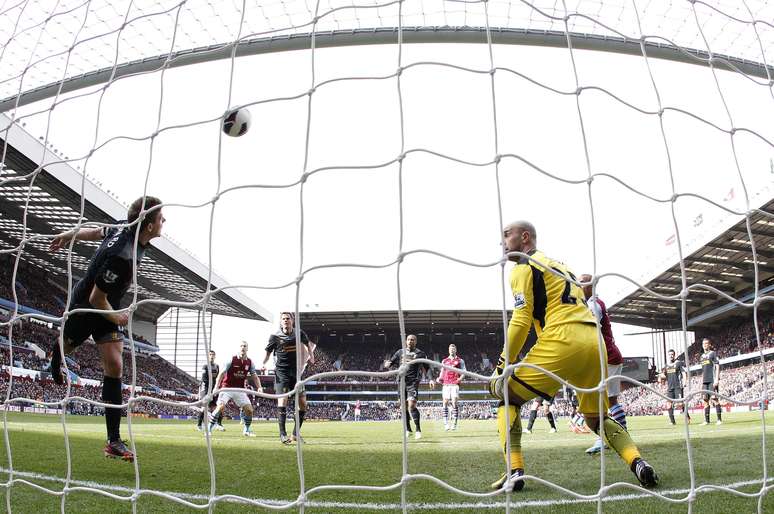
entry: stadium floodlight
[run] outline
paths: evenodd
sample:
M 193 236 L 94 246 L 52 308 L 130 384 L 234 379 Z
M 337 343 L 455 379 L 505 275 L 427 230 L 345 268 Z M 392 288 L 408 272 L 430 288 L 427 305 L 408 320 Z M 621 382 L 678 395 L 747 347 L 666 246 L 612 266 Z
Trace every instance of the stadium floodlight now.
M 482 165 L 493 166 L 498 177 L 497 198 L 502 213 L 499 174 L 502 161 L 516 157 L 498 141 L 498 76 L 511 73 L 521 76 L 517 66 L 496 61 L 492 48 L 497 45 L 545 46 L 566 49 L 574 90 L 559 91 L 531 77 L 524 77 L 554 94 L 573 97 L 577 105 L 580 137 L 586 156 L 587 177 L 575 182 L 588 184 L 593 227 L 592 181 L 601 174 L 590 165 L 584 123 L 583 92 L 592 87 L 581 81 L 573 61 L 579 49 L 619 53 L 643 61 L 650 79 L 648 86 L 658 105 L 651 111 L 620 100 L 614 92 L 594 85 L 628 108 L 661 120 L 667 110 L 692 117 L 728 136 L 729 148 L 738 164 L 735 141 L 739 134 L 753 135 L 771 148 L 774 144 L 752 127 L 737 125 L 719 74 L 733 73 L 770 93 L 774 84 L 774 69 L 769 63 L 774 53 L 774 5 L 763 0 L 650 2 L 631 0 L 530 0 L 389 0 L 335 1 L 267 0 L 263 2 L 225 2 L 214 9 L 208 0 L 125 2 L 113 0 L 18 2 L 0 7 L 0 111 L 10 116 L 11 123 L 0 128 L 4 146 L 0 171 L 4 169 L 9 132 L 29 116 L 56 109 L 75 98 L 93 94 L 97 98 L 121 80 L 141 74 L 164 74 L 168 69 L 218 60 L 234 61 L 241 56 L 299 50 L 311 54 L 311 82 L 287 92 L 287 96 L 307 97 L 310 107 L 317 93 L 332 82 L 315 83 L 315 52 L 321 48 L 389 44 L 398 47 L 395 73 L 381 79 L 396 81 L 401 124 L 401 146 L 391 162 L 401 167 L 413 150 L 404 147 L 402 75 L 408 67 L 453 65 L 443 62 L 405 62 L 402 45 L 422 43 L 462 43 L 487 45 L 489 55 L 477 70 L 455 68 L 462 73 L 489 74 L 492 125 L 495 133 L 490 160 Z M 657 80 L 650 69 L 653 58 L 706 67 L 727 115 L 721 126 L 685 109 L 662 104 Z M 335 485 L 306 488 L 303 445 L 296 446 L 301 493 L 297 499 L 279 504 L 216 494 L 216 476 L 210 434 L 206 437 L 212 488 L 204 503 L 141 487 L 140 466 L 135 462 L 135 485 L 130 494 L 110 494 L 113 499 L 134 504 L 141 495 L 155 495 L 193 508 L 210 508 L 219 502 L 237 501 L 268 508 L 303 508 L 317 492 L 335 490 Z M 686 447 L 690 473 L 690 490 L 678 499 L 629 485 L 624 486 L 671 503 L 693 504 L 702 485 L 696 481 L 689 427 L 685 425 Z M 683 332 L 687 332 L 685 306 L 692 292 L 686 286 L 680 227 L 675 220 L 674 228 L 681 261 L 682 288 L 670 294 L 648 291 L 654 298 L 678 300 L 683 312 Z M 9 479 L 3 483 L 10 512 L 12 488 L 28 481 L 13 471 L 22 465 L 14 460 L 6 412 L 4 427 Z M 64 492 L 35 484 L 37 491 L 62 497 L 63 511 L 67 504 L 73 467 L 64 408 L 61 417 L 67 451 L 67 475 Z M 393 487 L 402 489 L 402 508 L 407 511 L 406 484 L 429 477 L 409 474 L 407 440 L 403 438 L 403 475 Z M 753 311 L 756 322 L 756 339 L 761 349 L 756 312 L 761 301 L 755 244 L 751 245 L 755 276 L 755 298 L 749 302 L 730 300 Z M 760 513 L 768 490 L 767 449 L 764 429 L 761 448 L 763 464 L 761 488 L 749 497 L 757 498 Z M 400 269 L 406 253 L 402 222 L 399 254 L 395 255 L 402 340 L 406 333 L 400 294 Z M 463 491 L 430 476 L 439 487 L 477 499 L 505 493 L 509 511 L 511 492 L 483 493 Z M 604 496 L 620 485 L 605 483 L 605 459 L 603 451 L 599 489 L 593 497 L 601 509 Z M 749 216 L 755 209 L 747 197 L 744 211 L 736 212 L 699 195 L 700 199 L 734 214 L 748 216 L 748 237 L 754 242 Z M 672 208 L 682 192 L 676 188 L 673 171 L 670 166 L 671 198 L 663 199 L 641 195 Z M 34 176 L 50 163 L 43 154 L 26 190 L 25 214 L 34 191 Z M 24 228 L 19 246 L 0 250 L 20 258 L 26 244 L 32 241 Z M 578 500 L 590 497 L 543 480 L 543 484 Z M 310 134 L 307 129 L 304 154 L 307 158 L 298 185 L 314 170 L 308 167 Z M 287 286 L 300 288 L 303 276 L 315 271 L 303 268 L 303 242 L 298 278 Z M 194 303 L 168 302 L 173 305 L 206 309 L 211 293 Z M 662 123 L 660 133 L 665 145 L 652 151 L 669 154 L 670 138 Z M 140 401 L 161 401 L 137 395 L 132 387 L 128 410 Z M 147 139 L 179 127 L 162 126 L 160 121 Z M 13 388 L 7 387 L 6 405 L 30 400 L 12 396 Z M 39 112 L 22 115 L 17 112 L 23 106 L 34 107 L 40 102 Z M 15 310 L 7 323 L 13 340 L 13 322 L 22 316 Z M 385 490 L 364 486 L 341 486 L 341 490 Z M 71 399 L 69 387 L 66 398 L 50 405 L 65 407 Z M 220 190 L 209 203 L 229 201 Z M 13 183 L 0 172 L 0 189 Z M 505 258 L 486 265 L 501 266 L 504 281 Z M 742 494 L 728 487 L 714 485 L 712 489 Z M 101 492 L 97 487 L 83 486 L 80 491 Z M 723 295 L 707 283 L 700 288 Z M 204 406 L 210 398 L 206 398 L 190 405 Z M 469 376 L 485 380 L 489 378 L 466 371 Z M 129 310 L 138 305 L 136 291 Z M 759 401 L 768 401 L 766 386 Z M 745 176 L 737 169 L 740 183 L 745 184 Z M 308 129 L 312 114 L 311 106 L 306 118 Z M 503 327 L 508 306 L 503 303 Z M 767 374 L 761 353 L 764 381 Z M 298 396 L 299 386 L 288 394 Z M 188 126 L 214 121 L 199 120 Z M 605 380 L 596 389 L 605 391 Z M 353 371 L 348 374 L 378 375 Z M 689 390 L 688 398 L 700 394 Z M 106 406 L 84 398 L 84 402 Z M 42 144 L 49 145 L 47 133 Z

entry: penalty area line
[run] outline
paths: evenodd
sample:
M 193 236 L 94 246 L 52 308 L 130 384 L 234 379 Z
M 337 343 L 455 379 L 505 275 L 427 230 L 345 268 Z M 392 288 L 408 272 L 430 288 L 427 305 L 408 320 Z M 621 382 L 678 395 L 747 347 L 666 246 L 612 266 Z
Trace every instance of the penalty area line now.
M 445 502 L 434 503 L 407 503 L 407 508 L 413 510 L 454 509 L 501 509 L 505 507 L 505 502 Z M 371 510 L 393 510 L 402 508 L 400 503 L 372 503 L 317 501 L 312 500 L 305 503 L 306 507 L 321 508 L 337 508 Z M 516 508 L 525 507 L 544 507 L 590 503 L 596 503 L 596 499 L 571 498 L 573 499 L 556 499 L 513 501 L 509 505 Z M 83 487 L 119 493 L 135 494 L 135 489 L 117 485 L 102 484 L 97 482 L 71 479 L 69 482 L 71 486 Z M 14 477 L 61 483 L 67 483 L 65 478 L 33 472 L 13 471 Z M 602 501 L 607 502 L 643 499 L 659 499 L 650 495 L 641 493 L 632 493 L 606 496 Z M 155 491 L 154 492 L 190 501 L 200 500 L 209 501 L 210 495 L 166 491 Z M 717 486 L 735 489 L 746 486 L 761 484 L 762 479 L 735 482 L 730 484 L 712 484 Z M 281 506 L 296 500 L 286 500 L 255 498 L 244 498 L 247 500 L 275 506 Z M 684 488 L 659 491 L 655 491 L 665 496 L 677 496 L 689 493 L 691 489 Z M 10 473 L 9 469 L 0 467 L 0 473 Z M 706 490 L 699 493 L 718 492 L 725 491 Z M 773 483 L 774 478 L 770 478 L 766 482 Z

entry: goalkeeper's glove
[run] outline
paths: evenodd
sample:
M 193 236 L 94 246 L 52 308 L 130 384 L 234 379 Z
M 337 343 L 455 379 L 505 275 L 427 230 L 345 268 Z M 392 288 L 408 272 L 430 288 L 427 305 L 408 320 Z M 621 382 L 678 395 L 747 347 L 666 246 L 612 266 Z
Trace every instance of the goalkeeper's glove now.
M 504 395 L 503 390 L 506 378 L 503 374 L 503 364 L 501 361 L 496 368 L 494 372 L 490 378 L 488 386 L 489 393 L 494 397 L 498 399 L 502 400 Z

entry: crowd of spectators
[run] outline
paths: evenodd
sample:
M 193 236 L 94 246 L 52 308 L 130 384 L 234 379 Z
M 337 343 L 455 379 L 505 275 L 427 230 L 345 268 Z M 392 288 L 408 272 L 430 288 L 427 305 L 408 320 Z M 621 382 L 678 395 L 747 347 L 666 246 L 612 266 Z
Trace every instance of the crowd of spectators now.
M 55 287 L 45 281 L 41 281 L 40 277 L 46 275 L 42 270 L 20 259 L 16 274 L 16 280 L 15 285 L 16 295 L 19 304 L 56 316 L 61 316 L 64 308 L 64 293 L 58 294 L 51 294 Z M 12 282 L 15 260 L 14 256 L 6 254 L 0 256 L 0 297 L 13 302 L 14 298 Z
M 716 353 L 721 359 L 758 351 L 758 346 L 752 319 L 732 324 L 720 332 L 697 332 L 695 341 L 689 348 L 690 363 L 694 364 L 698 362 L 700 356 L 703 352 L 702 339 L 708 336 L 713 342 Z M 762 349 L 774 348 L 774 317 L 761 315 L 758 323 Z
M 65 396 L 67 387 L 58 385 L 49 380 L 14 376 L 10 398 L 26 398 L 32 402 L 25 402 L 13 401 L 12 405 L 34 406 L 39 402 L 60 402 Z M 155 415 L 173 415 L 192 416 L 196 414 L 195 408 L 178 405 L 170 405 L 144 400 L 135 402 L 132 410 L 138 414 Z M 71 387 L 70 397 L 82 397 L 89 400 L 101 402 L 101 386 L 80 385 L 74 384 Z M 68 412 L 76 414 L 102 415 L 104 411 L 101 407 L 82 401 L 75 400 L 68 403 Z M 144 390 L 137 395 L 148 396 L 174 402 L 191 402 L 191 397 L 176 395 L 166 395 Z M 0 375 L 0 398 L 5 399 L 9 383 L 9 375 L 3 371 Z M 123 391 L 124 403 L 130 398 L 130 389 L 126 388 Z
M 761 364 L 753 364 L 731 369 L 725 368 L 721 369 L 719 384 L 719 392 L 737 402 L 753 402 L 757 400 L 764 389 L 763 372 Z M 628 415 L 643 415 L 660 414 L 666 407 L 668 402 L 649 389 L 638 386 L 624 390 L 619 397 L 619 401 L 624 407 Z M 774 362 L 768 362 L 766 366 L 768 375 L 768 398 L 774 398 Z M 691 391 L 696 391 L 702 388 L 701 377 L 700 373 L 691 376 Z M 702 402 L 702 395 L 695 395 L 689 401 L 689 407 L 700 407 Z M 651 384 L 660 394 L 667 395 L 666 385 L 662 383 Z M 727 400 L 721 400 L 724 405 Z

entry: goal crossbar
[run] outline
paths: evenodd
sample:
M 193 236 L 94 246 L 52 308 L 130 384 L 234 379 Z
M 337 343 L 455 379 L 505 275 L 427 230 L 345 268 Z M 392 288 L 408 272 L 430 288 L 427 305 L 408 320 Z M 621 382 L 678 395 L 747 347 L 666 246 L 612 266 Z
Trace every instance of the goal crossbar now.
M 573 48 L 641 56 L 644 49 L 649 57 L 702 66 L 711 66 L 766 80 L 774 76 L 774 66 L 730 55 L 710 54 L 703 50 L 638 39 L 596 34 L 560 31 L 493 27 L 490 31 L 492 44 L 566 48 L 569 38 Z M 353 29 L 252 38 L 239 41 L 235 53 L 237 57 L 309 49 L 314 36 L 316 48 L 395 44 L 401 30 L 403 43 L 469 44 L 474 43 L 487 44 L 487 27 L 416 26 L 412 27 L 385 27 Z M 179 67 L 233 58 L 233 43 L 223 43 L 167 53 L 121 64 L 116 67 L 107 67 L 43 85 L 0 100 L 0 113 L 55 96 L 106 83 L 113 79 L 175 67 Z

